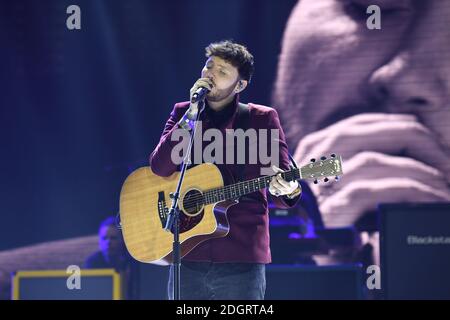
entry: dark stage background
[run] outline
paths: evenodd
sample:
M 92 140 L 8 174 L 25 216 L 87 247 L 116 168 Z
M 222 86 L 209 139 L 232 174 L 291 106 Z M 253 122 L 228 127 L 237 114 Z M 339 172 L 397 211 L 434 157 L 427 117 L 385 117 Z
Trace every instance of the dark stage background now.
M 256 71 L 251 85 L 241 99 L 269 105 L 283 30 L 295 0 L 276 1 L 268 0 L 189 1 L 101 0 L 77 1 L 51 0 L 10 1 L 0 0 L 0 114 L 1 172 L 0 211 L 1 217 L 0 250 L 46 241 L 94 234 L 102 218 L 117 213 L 121 185 L 130 171 L 138 166 L 147 165 L 147 157 L 158 141 L 161 131 L 174 103 L 186 99 L 190 88 L 198 77 L 204 62 L 204 47 L 215 40 L 230 39 L 246 44 L 255 57 Z M 66 26 L 67 8 L 71 3 L 81 7 L 81 30 L 68 30 Z

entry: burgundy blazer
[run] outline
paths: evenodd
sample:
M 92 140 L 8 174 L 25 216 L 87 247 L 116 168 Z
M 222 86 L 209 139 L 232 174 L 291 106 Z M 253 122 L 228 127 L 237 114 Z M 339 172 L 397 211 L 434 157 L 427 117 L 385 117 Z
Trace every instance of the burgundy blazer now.
M 271 196 L 276 207 L 287 208 L 294 206 L 300 197 L 289 199 L 284 196 L 276 197 L 269 194 L 265 188 L 240 199 L 239 203 L 228 210 L 228 216 L 230 227 L 230 231 L 226 237 L 207 240 L 199 245 L 182 259 L 192 261 L 270 263 L 271 259 L 269 232 L 268 209 L 267 195 Z M 172 132 L 179 127 L 177 123 L 189 107 L 189 102 L 182 102 L 175 105 L 166 124 L 158 145 L 151 154 L 149 161 L 153 172 L 160 176 L 169 176 L 179 169 L 178 165 L 173 163 L 171 159 L 171 150 L 179 141 L 171 141 Z M 249 103 L 248 106 L 250 114 L 248 127 L 256 129 L 268 129 L 268 134 L 270 138 L 270 129 L 279 129 L 279 144 L 279 167 L 284 170 L 288 170 L 290 162 L 284 133 L 281 127 L 278 114 L 275 109 L 257 104 Z M 231 129 L 235 128 L 238 111 L 237 105 L 238 99 L 226 107 L 234 109 L 227 113 L 227 118 L 217 127 L 205 111 L 201 113 L 202 127 L 203 132 L 209 128 L 217 128 L 222 132 L 225 143 L 225 129 Z M 261 176 L 261 167 L 267 167 L 272 164 L 261 165 L 258 156 L 256 164 L 247 164 L 247 158 L 243 178 L 247 180 Z M 222 172 L 226 172 L 237 180 L 239 174 L 238 165 L 234 164 L 216 164 Z M 270 156 L 270 139 L 268 139 L 267 152 Z M 211 142 L 201 142 L 203 148 Z M 226 150 L 224 145 L 224 163 L 226 158 Z

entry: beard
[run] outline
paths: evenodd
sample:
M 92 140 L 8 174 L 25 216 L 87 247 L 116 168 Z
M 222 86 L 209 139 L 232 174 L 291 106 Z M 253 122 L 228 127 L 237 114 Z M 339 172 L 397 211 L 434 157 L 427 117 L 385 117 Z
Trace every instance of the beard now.
M 231 95 L 234 91 L 236 85 L 239 80 L 236 80 L 233 84 L 228 87 L 224 89 L 218 89 L 215 87 L 206 96 L 208 101 L 217 102 L 225 99 Z

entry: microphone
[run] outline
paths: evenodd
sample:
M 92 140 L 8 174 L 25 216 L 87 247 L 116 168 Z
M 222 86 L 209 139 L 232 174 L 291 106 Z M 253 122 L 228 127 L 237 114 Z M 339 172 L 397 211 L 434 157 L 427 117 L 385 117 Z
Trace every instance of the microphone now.
M 191 99 L 191 103 L 195 103 L 199 101 L 204 99 L 205 96 L 210 90 L 204 87 L 199 87 L 193 95 Z

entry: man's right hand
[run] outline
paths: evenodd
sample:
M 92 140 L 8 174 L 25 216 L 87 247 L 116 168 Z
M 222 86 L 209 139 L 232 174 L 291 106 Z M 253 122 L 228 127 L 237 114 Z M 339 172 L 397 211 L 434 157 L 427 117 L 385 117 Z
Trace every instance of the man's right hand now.
M 379 202 L 423 202 L 450 201 L 450 158 L 445 147 L 441 145 L 435 135 L 412 115 L 372 113 L 356 115 L 338 122 L 324 129 L 308 134 L 299 142 L 294 157 L 300 163 L 310 158 L 335 153 L 342 155 L 344 161 L 343 168 L 344 174 L 340 182 L 320 183 L 311 187 L 316 196 L 323 220 L 327 227 L 339 227 L 352 225 L 367 212 L 375 211 Z
M 203 87 L 211 91 L 214 85 L 211 79 L 207 78 L 200 78 L 194 83 L 193 87 L 190 90 L 190 97 L 189 101 L 192 101 L 193 94 L 201 87 Z M 196 115 L 198 111 L 198 102 L 196 103 L 191 103 L 190 106 L 190 114 Z

